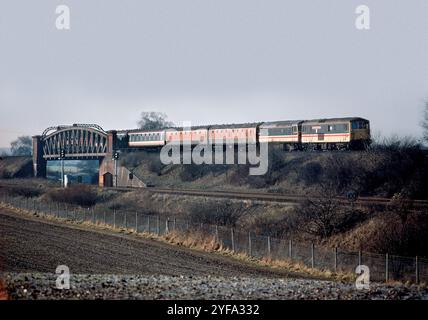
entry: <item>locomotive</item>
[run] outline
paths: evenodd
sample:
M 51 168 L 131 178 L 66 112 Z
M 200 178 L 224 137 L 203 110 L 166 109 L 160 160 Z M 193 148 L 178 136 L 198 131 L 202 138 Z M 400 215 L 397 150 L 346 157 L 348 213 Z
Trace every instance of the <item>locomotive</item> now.
M 345 118 L 335 118 L 325 119 L 281 121 L 238 124 L 202 126 L 194 127 L 190 129 L 182 128 L 172 128 L 151 131 L 143 130 L 126 131 L 128 147 L 133 148 L 161 147 L 170 142 L 194 145 L 203 143 L 212 144 L 236 144 L 240 143 L 253 144 L 267 143 L 272 144 L 282 144 L 285 150 L 364 150 L 370 143 L 370 124 L 368 120 L 358 117 L 349 117 Z

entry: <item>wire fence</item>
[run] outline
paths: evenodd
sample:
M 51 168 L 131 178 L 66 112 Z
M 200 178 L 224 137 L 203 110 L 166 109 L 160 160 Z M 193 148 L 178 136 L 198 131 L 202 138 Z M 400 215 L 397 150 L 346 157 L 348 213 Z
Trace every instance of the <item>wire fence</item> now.
M 30 211 L 42 215 L 79 222 L 85 222 L 104 225 L 140 233 L 144 232 L 159 235 L 163 235 L 171 231 L 184 232 L 199 231 L 208 236 L 213 236 L 225 248 L 237 253 L 243 253 L 256 258 L 268 258 L 278 260 L 284 260 L 302 263 L 308 267 L 337 272 L 354 273 L 357 265 L 365 265 L 369 267 L 371 281 L 397 281 L 417 283 L 428 283 L 428 259 L 423 258 L 371 253 L 362 251 L 356 252 L 345 251 L 339 248 L 332 248 L 317 246 L 312 243 L 297 242 L 292 239 L 281 239 L 257 234 L 239 229 L 215 225 L 197 224 L 187 220 L 167 217 L 159 215 L 149 215 L 138 212 L 104 208 L 95 206 L 88 208 L 62 203 L 46 201 L 42 202 L 29 198 L 3 195 L 2 202 L 13 207 Z

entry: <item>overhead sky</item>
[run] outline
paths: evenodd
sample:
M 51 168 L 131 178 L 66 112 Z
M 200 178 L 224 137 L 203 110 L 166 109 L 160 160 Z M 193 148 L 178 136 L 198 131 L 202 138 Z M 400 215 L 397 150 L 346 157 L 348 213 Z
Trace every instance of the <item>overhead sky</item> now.
M 374 131 L 387 135 L 394 134 L 419 136 L 422 132 L 419 126 L 424 102 L 428 97 L 428 0 L 190 0 L 42 0 L 38 1 L 1 0 L 0 8 L 0 147 L 5 147 L 19 135 L 34 135 L 53 125 L 79 123 L 96 123 L 107 129 L 135 128 L 141 111 L 164 111 L 173 122 L 190 121 L 194 124 L 229 123 L 350 116 L 361 116 L 370 120 Z M 69 5 L 71 30 L 58 30 L 55 25 L 56 17 L 55 8 L 61 4 Z M 370 7 L 370 30 L 359 30 L 355 27 L 356 7 L 362 3 Z

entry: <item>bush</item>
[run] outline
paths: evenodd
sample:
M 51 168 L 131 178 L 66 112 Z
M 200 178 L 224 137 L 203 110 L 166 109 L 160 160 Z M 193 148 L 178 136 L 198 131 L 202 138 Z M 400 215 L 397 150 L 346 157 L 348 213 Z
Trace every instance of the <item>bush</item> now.
M 65 189 L 59 189 L 53 190 L 48 193 L 49 198 L 53 201 L 66 203 L 78 205 L 83 206 L 92 206 L 96 204 L 97 198 L 97 192 L 92 187 L 85 185 L 72 185 Z
M 223 201 L 219 201 L 219 202 L 195 205 L 190 209 L 189 218 L 192 223 L 201 223 L 215 225 L 231 226 L 235 226 L 239 218 L 246 213 L 248 209 L 245 204 L 241 202 Z
M 268 235 L 275 238 L 288 238 L 292 235 L 295 230 L 295 222 L 296 220 L 295 215 L 296 213 L 292 211 L 287 211 L 280 214 L 271 214 L 267 213 L 256 216 L 253 220 L 250 228 L 254 233 L 259 234 Z
M 322 173 L 323 170 L 321 164 L 318 162 L 310 162 L 305 164 L 304 164 L 301 169 L 298 173 L 299 179 L 303 181 L 305 184 L 310 185 L 318 182 Z
M 29 198 L 37 197 L 41 195 L 42 191 L 38 188 L 26 186 L 13 186 L 6 189 L 7 194 L 11 196 L 17 196 Z
M 365 244 L 368 250 L 406 256 L 421 256 L 428 257 L 428 217 L 427 212 L 420 213 L 414 212 L 410 213 L 404 221 L 399 215 L 390 212 L 388 212 L 384 214 L 383 213 L 381 222 L 378 226 L 379 232 L 372 237 L 365 240 Z
M 296 216 L 295 225 L 297 230 L 319 238 L 324 239 L 336 234 L 348 231 L 365 218 L 364 213 L 352 209 L 348 203 L 343 203 L 337 198 L 338 194 L 332 185 L 321 185 L 307 194 L 307 199 L 296 208 Z

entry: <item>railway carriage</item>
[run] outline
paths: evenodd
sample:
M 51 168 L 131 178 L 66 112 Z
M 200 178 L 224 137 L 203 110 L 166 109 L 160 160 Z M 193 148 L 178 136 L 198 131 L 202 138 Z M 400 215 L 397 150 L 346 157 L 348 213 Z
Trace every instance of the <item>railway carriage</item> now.
M 301 125 L 302 121 L 298 120 L 294 121 L 289 121 L 267 122 L 263 123 L 259 128 L 260 129 L 259 138 L 259 143 L 282 143 L 288 149 L 299 149 L 301 141 Z
M 219 142 L 221 143 L 232 144 L 240 143 L 245 144 L 257 144 L 258 124 L 235 124 L 233 125 L 229 125 L 211 126 L 209 129 L 209 142 L 214 145 Z
M 134 147 L 144 147 L 163 146 L 165 143 L 165 131 L 138 131 L 134 132 L 130 132 L 128 133 L 129 137 L 129 146 Z
M 165 132 L 165 138 L 166 142 L 173 142 L 183 144 L 188 144 L 195 145 L 201 143 L 208 142 L 208 129 L 200 127 L 202 128 L 195 128 L 191 130 L 171 129 L 167 129 Z

